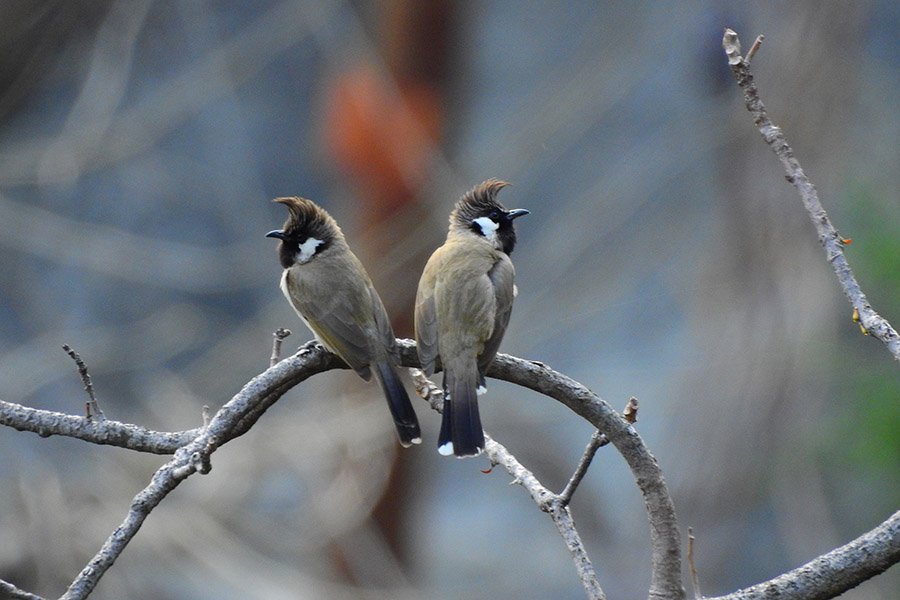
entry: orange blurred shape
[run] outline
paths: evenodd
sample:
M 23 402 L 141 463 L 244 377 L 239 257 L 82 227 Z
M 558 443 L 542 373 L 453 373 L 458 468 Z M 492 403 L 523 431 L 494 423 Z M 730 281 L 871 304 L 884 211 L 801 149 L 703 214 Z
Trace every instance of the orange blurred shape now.
M 329 87 L 325 112 L 325 143 L 330 156 L 357 182 L 375 220 L 383 219 L 414 198 L 420 184 L 426 176 L 433 149 L 438 141 L 444 114 L 438 93 L 432 84 L 415 82 L 385 82 L 369 67 L 363 66 L 341 74 Z

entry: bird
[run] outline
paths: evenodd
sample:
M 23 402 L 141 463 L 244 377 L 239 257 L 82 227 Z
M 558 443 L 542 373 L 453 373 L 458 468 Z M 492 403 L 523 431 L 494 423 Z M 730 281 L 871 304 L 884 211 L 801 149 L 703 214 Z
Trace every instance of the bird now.
M 283 271 L 279 286 L 290 304 L 324 348 L 338 356 L 362 378 L 368 382 L 374 373 L 381 385 L 399 436 L 400 444 L 405 447 L 421 443 L 420 425 L 408 394 L 395 368 L 399 361 L 399 352 L 394 333 L 384 306 L 361 262 L 351 250 L 337 222 L 322 208 L 312 201 L 301 197 L 281 197 L 273 200 L 287 208 L 288 216 L 281 229 L 268 232 L 265 237 L 280 239 L 277 251 Z
M 517 242 L 513 220 L 530 213 L 525 209 L 506 210 L 496 199 L 498 192 L 509 184 L 498 179 L 489 179 L 471 189 L 457 202 L 449 217 L 449 228 L 445 243 L 435 250 L 427 262 L 418 284 L 414 318 L 417 349 L 421 367 L 427 376 L 433 374 L 439 356 L 443 370 L 443 412 L 438 444 L 439 454 L 461 457 L 477 456 L 484 450 L 485 442 L 478 409 L 477 396 L 486 392 L 485 373 L 495 356 L 506 330 L 517 289 L 514 283 L 515 272 L 510 256 Z

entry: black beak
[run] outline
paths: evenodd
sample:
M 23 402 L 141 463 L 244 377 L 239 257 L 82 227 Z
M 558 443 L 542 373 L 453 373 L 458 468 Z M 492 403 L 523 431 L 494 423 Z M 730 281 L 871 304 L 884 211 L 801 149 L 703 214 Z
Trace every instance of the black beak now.
M 530 214 L 530 211 L 526 209 L 514 209 L 507 212 L 507 219 L 511 221 L 519 217 L 524 216 Z
M 265 236 L 265 237 L 272 238 L 276 238 L 282 240 L 284 240 L 285 236 L 285 232 L 281 230 L 275 230 L 268 232 Z

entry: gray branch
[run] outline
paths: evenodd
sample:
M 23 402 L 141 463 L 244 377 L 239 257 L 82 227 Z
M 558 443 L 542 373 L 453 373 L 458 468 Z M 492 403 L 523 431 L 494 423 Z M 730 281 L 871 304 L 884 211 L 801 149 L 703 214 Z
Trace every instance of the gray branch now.
M 598 430 L 593 433 L 589 442 L 584 451 L 581 459 L 575 471 L 563 490 L 559 495 L 561 502 L 565 505 L 569 504 L 576 490 L 586 473 L 597 451 L 602 447 L 609 444 L 609 439 Z M 638 403 L 636 397 L 631 397 L 626 405 L 625 409 L 622 414 L 626 421 L 632 424 L 636 422 Z
M 55 435 L 77 438 L 97 444 L 116 446 L 147 453 L 169 455 L 199 436 L 200 428 L 176 432 L 158 432 L 134 425 L 107 419 L 100 421 L 53 411 L 32 408 L 0 400 L 0 424 L 22 431 L 35 433 L 43 437 Z
M 819 557 L 796 569 L 765 582 L 722 596 L 704 600 L 824 600 L 836 597 L 870 578 L 882 573 L 900 560 L 900 510 L 882 524 L 847 544 Z
M 347 368 L 340 360 L 315 343 L 309 343 L 293 356 L 287 358 L 252 380 L 213 416 L 207 428 L 169 433 L 156 432 L 113 421 L 96 422 L 85 418 L 38 410 L 0 401 L 0 424 L 45 435 L 65 435 L 99 443 L 153 453 L 175 453 L 175 457 L 159 469 L 148 486 L 135 497 L 125 519 L 72 584 L 63 598 L 69 600 L 86 597 L 134 536 L 149 513 L 182 481 L 196 472 L 205 473 L 211 468 L 210 457 L 215 449 L 249 430 L 262 414 L 286 391 L 312 375 L 335 368 Z M 653 550 L 650 598 L 680 600 L 685 597 L 681 581 L 680 538 L 676 526 L 674 508 L 658 464 L 632 426 L 604 401 L 580 384 L 541 364 L 499 354 L 487 374 L 529 388 L 560 401 L 600 429 L 625 457 L 643 494 L 650 524 Z M 581 561 L 575 541 L 564 532 L 571 530 L 571 515 L 560 503 L 556 522 L 577 563 Z M 419 367 L 415 346 L 411 340 L 398 340 L 403 367 Z
M 565 506 L 570 503 L 575 491 L 580 484 L 600 447 L 608 444 L 608 440 L 597 430 L 592 435 L 584 451 L 581 459 L 575 471 L 563 490 L 559 495 L 561 501 Z
M 797 190 L 816 228 L 821 243 L 841 285 L 854 308 L 854 320 L 858 319 L 864 332 L 882 341 L 894 357 L 900 362 L 900 337 L 890 324 L 872 309 L 854 276 L 843 251 L 846 241 L 837 232 L 820 202 L 815 188 L 805 174 L 781 130 L 772 123 L 760 98 L 747 60 L 741 57 L 739 37 L 732 29 L 726 29 L 723 38 L 723 48 L 738 85 L 743 90 L 746 106 L 764 139 L 782 163 L 788 180 Z M 818 599 L 833 598 L 878 574 L 900 561 L 900 513 L 896 513 L 884 523 L 848 544 L 819 557 L 799 568 L 768 581 L 723 597 L 732 600 L 773 598 L 786 599 Z
M 567 499 L 550 491 L 502 445 L 485 432 L 485 452 L 492 466 L 501 465 L 513 479 L 513 483 L 520 485 L 529 493 L 533 500 L 541 510 L 548 513 L 556 526 L 572 557 L 581 582 L 590 600 L 605 600 L 605 595 L 598 581 L 595 570 L 582 542 L 569 509 Z M 438 412 L 443 411 L 443 394 L 440 388 L 428 379 L 420 369 L 411 369 L 412 377 L 418 394 L 429 403 L 432 409 Z M 598 443 L 593 452 L 599 447 L 599 434 Z
M 864 333 L 872 336 L 883 342 L 896 360 L 900 361 L 900 336 L 892 326 L 872 308 L 855 277 L 844 253 L 845 241 L 832 224 L 818 197 L 817 191 L 806 175 L 780 128 L 773 124 L 760 97 L 747 61 L 740 54 L 740 42 L 736 33 L 727 28 L 723 37 L 723 47 L 738 85 L 744 92 L 745 104 L 766 143 L 776 155 L 784 167 L 787 180 L 796 188 L 817 231 L 819 240 L 823 247 L 841 286 L 854 308 L 854 320 L 858 319 Z
M 592 600 L 605 600 L 605 595 L 599 583 L 593 566 L 577 530 L 569 507 L 560 496 L 549 490 L 501 444 L 486 435 L 486 452 L 492 463 L 501 464 L 513 478 L 513 482 L 524 487 L 541 510 L 549 514 L 573 559 L 577 571 L 588 598 Z
M 45 600 L 41 597 L 22 590 L 14 585 L 0 579 L 0 598 L 7 598 L 11 600 Z
M 307 345 L 301 351 L 270 368 L 253 379 L 214 415 L 207 426 L 190 442 L 176 451 L 175 456 L 155 473 L 149 485 L 136 495 L 124 520 L 105 541 L 100 550 L 85 567 L 69 587 L 60 600 L 73 600 L 86 598 L 132 539 L 152 510 L 174 489 L 184 480 L 195 473 L 207 474 L 211 468 L 211 455 L 217 448 L 245 432 L 283 393 L 301 381 L 317 373 L 340 366 L 340 360 L 316 345 Z
M 681 558 L 680 537 L 673 503 L 657 460 L 648 450 L 635 428 L 601 398 L 579 383 L 539 363 L 524 360 L 505 355 L 498 355 L 489 368 L 488 375 L 523 386 L 558 400 L 604 433 L 622 455 L 630 469 L 642 494 L 649 520 L 652 549 L 651 563 L 652 567 L 649 599 L 685 598 L 681 575 Z

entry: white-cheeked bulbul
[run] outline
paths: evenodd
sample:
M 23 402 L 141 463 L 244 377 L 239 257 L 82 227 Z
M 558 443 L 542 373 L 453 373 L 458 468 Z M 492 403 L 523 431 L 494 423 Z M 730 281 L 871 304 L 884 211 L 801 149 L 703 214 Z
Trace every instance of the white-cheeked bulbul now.
M 506 210 L 496 199 L 497 193 L 509 184 L 500 180 L 490 179 L 475 187 L 461 198 L 450 215 L 449 229 L 445 243 L 434 252 L 426 264 L 418 286 L 415 310 L 415 327 L 418 353 L 423 371 L 429 375 L 434 372 L 436 359 L 440 357 L 443 369 L 444 408 L 437 449 L 442 455 L 477 456 L 484 448 L 484 438 L 476 396 L 486 391 L 484 374 L 497 352 L 507 326 L 516 292 L 513 265 L 509 257 L 516 243 L 513 220 L 530 212 L 524 209 Z
M 265 235 L 280 240 L 278 253 L 283 270 L 280 286 L 289 303 L 325 348 L 339 357 L 368 382 L 371 378 L 373 369 L 381 384 L 399 435 L 400 442 L 404 447 L 421 442 L 420 427 L 409 397 L 395 369 L 398 359 L 398 351 L 394 334 L 384 306 L 362 264 L 350 249 L 338 224 L 326 211 L 309 200 L 297 197 L 275 198 L 288 209 L 289 215 L 281 230 L 271 231 Z

